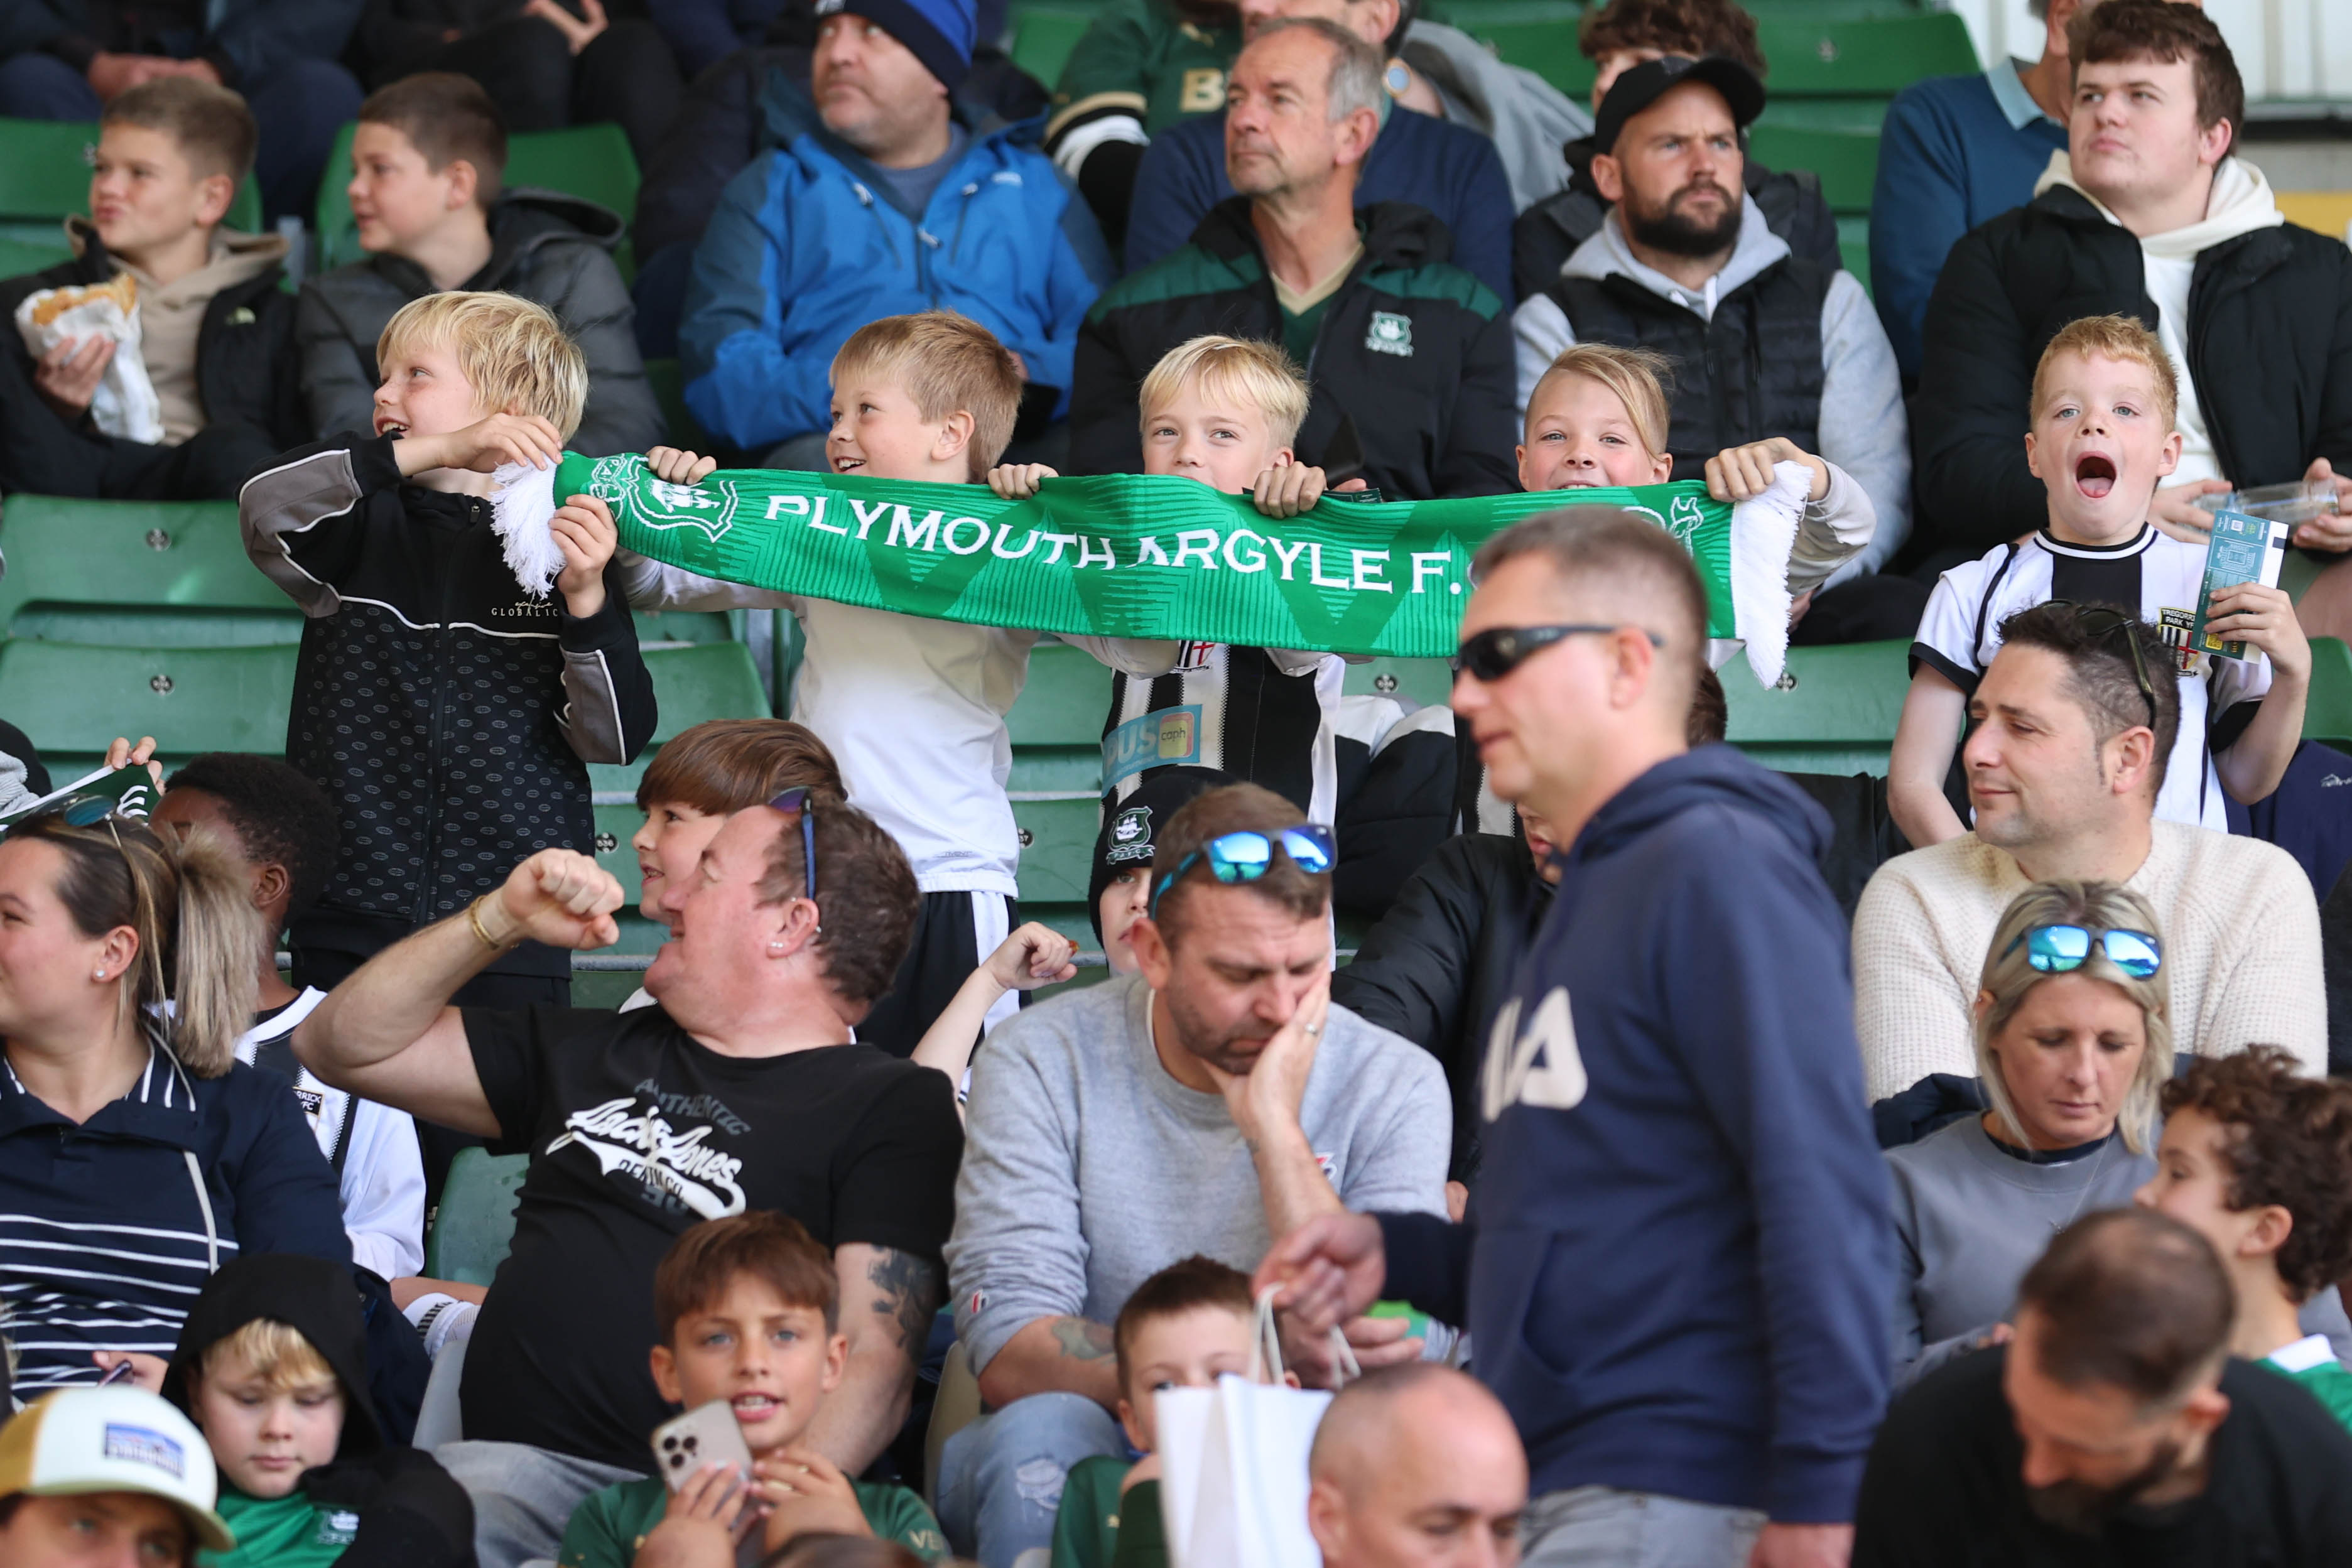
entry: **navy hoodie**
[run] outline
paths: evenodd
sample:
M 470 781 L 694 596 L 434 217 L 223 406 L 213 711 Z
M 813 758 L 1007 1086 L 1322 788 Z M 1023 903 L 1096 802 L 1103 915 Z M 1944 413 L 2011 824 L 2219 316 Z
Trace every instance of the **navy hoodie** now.
M 1660 763 L 1610 800 L 1559 857 L 1564 874 L 1494 1028 L 1481 1080 L 1486 1156 L 1470 1224 L 1385 1215 L 1388 1291 L 1471 1331 L 1476 1373 L 1509 1407 L 1527 1447 L 1535 1494 L 1593 1484 L 1765 1511 L 1782 1523 L 1849 1521 L 1867 1449 L 1887 1398 L 1894 1249 L 1888 1182 L 1868 1117 L 1853 1022 L 1846 925 L 1815 864 L 1831 830 L 1822 810 L 1780 776 L 1718 744 Z

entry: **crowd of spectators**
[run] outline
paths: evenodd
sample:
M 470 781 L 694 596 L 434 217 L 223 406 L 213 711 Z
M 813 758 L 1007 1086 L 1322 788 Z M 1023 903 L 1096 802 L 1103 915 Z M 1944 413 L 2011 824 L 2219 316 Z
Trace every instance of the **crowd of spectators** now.
M 1578 27 L 1596 79 L 1583 104 L 1401 0 L 1108 0 L 1052 85 L 1006 58 L 1003 8 L 965 0 L 23 0 L 0 19 L 0 115 L 98 124 L 70 260 L 0 284 L 0 493 L 236 502 L 247 554 L 304 617 L 285 756 L 107 754 L 154 787 L 146 815 L 68 791 L 0 724 L 0 1539 L 9 1568 L 785 1568 L 974 1559 L 984 1568 L 1129 1568 L 1179 1546 L 1161 1394 L 1238 1378 L 1335 1391 L 1303 1455 L 1304 1529 L 1331 1568 L 1507 1563 L 1752 1567 L 2352 1562 L 2352 1090 L 2331 1069 L 2326 875 L 2295 859 L 2329 812 L 2295 791 L 2315 639 L 2352 622 L 2352 249 L 2289 223 L 2242 142 L 2245 89 L 2215 23 L 2169 0 L 2042 0 L 2042 56 L 1908 89 L 1887 111 L 1865 285 L 1845 269 L 1819 179 L 1747 156 L 1771 81 L 1754 19 L 1728 0 L 1608 0 Z M 662 494 L 688 497 L 721 466 L 814 471 L 1062 505 L 1065 475 L 1190 478 L 1266 522 L 1377 504 L 1595 490 L 1475 538 L 1446 706 L 1349 695 L 1346 653 L 1108 635 L 1063 638 L 1110 671 L 1087 912 L 1107 977 L 1079 987 L 1080 941 L 1021 917 L 1009 717 L 1040 636 L 708 578 L 629 551 L 604 499 L 557 494 L 542 540 L 493 503 L 566 455 L 639 455 Z M 1911 676 L 1885 779 L 1773 772 L 1730 746 L 1710 590 L 1685 543 L 1622 492 L 1677 481 L 1789 524 L 1763 562 L 1797 643 L 1906 642 Z M 636 763 L 660 728 L 638 613 L 789 611 L 801 631 L 792 714 L 687 727 L 642 769 L 636 913 L 667 938 L 625 1005 L 572 1008 L 572 955 L 618 940 L 628 894 L 600 862 L 591 768 Z M 428 1221 L 466 1145 L 524 1156 L 510 1245 L 488 1284 L 429 1271 Z M 2329 502 L 2288 536 L 2305 586 L 2204 586 L 2215 500 L 2292 480 Z M 507 182 L 510 133 L 614 122 L 648 175 L 635 213 Z M 321 181 L 343 182 L 360 258 L 319 269 L 303 249 Z M 647 361 L 675 359 L 703 452 L 675 444 Z M 250 179 L 266 231 L 228 225 Z

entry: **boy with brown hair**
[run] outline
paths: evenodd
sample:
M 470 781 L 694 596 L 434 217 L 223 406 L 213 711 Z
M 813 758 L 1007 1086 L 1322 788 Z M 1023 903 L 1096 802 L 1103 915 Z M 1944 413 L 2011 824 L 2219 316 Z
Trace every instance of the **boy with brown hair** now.
M 1759 42 L 1756 19 L 1732 0 L 1611 0 L 1611 4 L 1586 11 L 1579 26 L 1579 50 L 1597 69 L 1589 101 L 1596 111 L 1616 78 L 1631 67 L 1669 56 L 1728 57 L 1762 79 L 1769 69 Z M 1609 207 L 1591 178 L 1592 139 L 1590 135 L 1568 142 L 1563 150 L 1570 169 L 1570 186 L 1523 211 L 1513 225 L 1513 279 L 1517 298 L 1528 298 L 1554 282 L 1572 252 L 1601 227 Z M 1809 171 L 1773 172 L 1749 159 L 1745 165 L 1743 186 L 1771 229 L 1795 252 L 1830 271 L 1842 266 L 1835 223 L 1815 174 Z
M 1934 591 L 1910 654 L 1914 676 L 1894 743 L 1889 771 L 1889 811 L 1914 846 L 1930 846 L 1968 831 L 1943 790 L 1977 685 L 2000 643 L 2000 626 L 2011 614 L 2046 601 L 2113 604 L 2158 627 L 2179 656 L 2180 716 L 2170 756 L 2159 764 L 2157 818 L 2228 831 L 2223 792 L 2245 803 L 2274 791 L 2299 743 L 2312 658 L 2286 593 L 2250 581 L 2215 593 L 2208 630 L 2248 645 L 2245 659 L 2217 658 L 2191 645 L 2189 632 L 2200 602 L 2207 550 L 2159 530 L 2150 514 L 2158 486 L 2179 464 L 2183 438 L 2175 426 L 2179 391 L 2171 359 L 2156 335 L 2134 318 L 2117 315 L 2082 318 L 2056 333 L 2040 358 L 2032 386 L 2032 427 L 2025 436 L 2026 464 L 2046 490 L 2046 523 L 2032 535 L 1945 572 Z
M 2302 1076 L 2292 1055 L 2275 1047 L 2256 1046 L 2229 1057 L 2191 1059 L 2160 1093 L 2164 1124 L 2155 1175 L 2135 1194 L 2135 1201 L 2182 1221 L 2211 1242 L 2233 1284 L 2238 1303 L 2231 1352 L 2300 1382 L 2343 1423 L 2352 1427 L 2352 1373 L 2340 1364 L 2324 1334 L 2305 1334 L 2298 1315 L 2304 1304 L 2352 1270 L 2352 1084 Z
M 673 1490 L 661 1475 L 627 1481 L 593 1493 L 573 1511 L 558 1554 L 562 1568 L 733 1568 L 740 1550 L 758 1531 L 761 1559 L 806 1533 L 820 1532 L 896 1540 L 929 1562 L 946 1556 L 946 1542 L 919 1496 L 902 1486 L 854 1480 L 803 1439 L 824 1398 L 841 1382 L 849 1345 L 838 1324 L 838 1282 L 833 1257 L 797 1220 L 773 1211 L 753 1211 L 695 1225 L 681 1234 L 656 1270 L 653 1298 L 660 1338 L 649 1352 L 652 1375 L 663 1398 L 689 1411 L 723 1399 L 729 1404 L 754 1464 L 748 1477 L 725 1462 L 704 1464 Z
M 1038 632 L 927 619 L 717 581 L 627 555 L 629 601 L 637 610 L 786 608 L 798 618 L 806 642 L 791 707 L 838 758 L 851 802 L 873 816 L 904 848 L 925 897 L 913 940 L 893 987 L 858 1027 L 860 1039 L 908 1056 L 977 967 L 1011 936 L 1019 846 L 1006 787 L 1011 745 L 1004 716 L 1020 693 Z M 962 485 L 986 476 L 1010 440 L 1024 386 L 1022 365 L 983 326 L 950 310 L 883 318 L 853 333 L 834 359 L 827 467 L 833 473 Z M 715 459 L 660 447 L 649 455 L 658 478 L 693 485 L 716 468 Z M 1109 640 L 1067 638 L 1108 661 L 1119 655 Z M 991 1028 L 1018 1004 L 1009 991 L 988 1012 Z
M 239 500 L 247 553 L 305 611 L 307 620 L 289 732 L 288 757 L 340 804 L 343 842 L 322 896 L 292 924 L 296 984 L 329 988 L 383 946 L 499 887 L 513 866 L 551 843 L 589 850 L 595 836 L 585 763 L 627 763 L 656 726 L 655 698 L 613 555 L 617 537 L 606 513 L 568 504 L 552 519 L 548 576 L 530 569 L 495 529 L 487 495 L 502 463 L 554 466 L 580 417 L 588 375 L 580 352 L 548 309 L 509 294 L 445 293 L 404 306 L 385 327 L 376 350 L 383 369 L 368 437 L 352 432 L 289 455 L 246 484 Z M 569 998 L 569 955 L 541 945 L 501 952 L 465 996 L 474 1005 L 562 1004 Z
M 1194 1254 L 1160 1270 L 1139 1285 L 1118 1312 L 1112 1329 L 1120 1396 L 1117 1413 L 1129 1443 L 1142 1458 L 1097 1455 L 1079 1461 L 1069 1469 L 1054 1532 L 1051 1568 L 1109 1568 L 1114 1561 L 1166 1561 L 1162 1526 L 1157 1484 L 1160 1478 L 1154 1396 L 1160 1388 L 1213 1388 L 1221 1375 L 1249 1375 L 1255 1313 L 1248 1275 L 1213 1260 Z
M 294 349 L 294 303 L 280 288 L 288 241 L 278 235 L 241 235 L 222 225 L 254 163 L 258 131 L 243 99 L 228 89 L 185 75 L 158 78 L 121 93 L 106 109 L 92 158 L 89 217 L 66 220 L 76 259 L 0 283 L 0 310 L 11 318 L 30 296 L 55 290 L 59 303 L 121 281 L 131 287 L 140 331 L 135 345 L 100 334 L 63 337 L 36 357 L 16 329 L 0 336 L 0 491 L 119 499 L 227 499 L 252 468 L 305 436 Z M 92 413 L 101 382 L 118 360 L 138 362 L 157 398 L 152 423 L 127 423 L 112 407 Z
M 589 393 L 572 443 L 589 456 L 646 450 L 664 438 L 665 423 L 635 344 L 631 298 L 610 254 L 625 232 L 622 217 L 589 201 L 545 190 L 503 190 L 508 133 L 493 100 L 472 78 L 444 72 L 412 76 L 376 91 L 362 106 L 352 141 L 349 196 L 358 244 L 369 256 L 304 282 L 298 325 L 302 392 L 316 435 L 367 427 L 372 392 L 383 378 L 373 348 L 394 314 L 407 303 L 442 290 L 502 291 L 545 305 L 572 335 L 586 363 Z

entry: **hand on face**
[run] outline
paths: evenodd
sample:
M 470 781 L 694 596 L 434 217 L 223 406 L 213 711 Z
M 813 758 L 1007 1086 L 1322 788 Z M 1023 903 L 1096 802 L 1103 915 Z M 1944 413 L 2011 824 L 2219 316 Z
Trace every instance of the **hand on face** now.
M 1237 1127 L 1252 1148 L 1259 1147 L 1267 1137 L 1297 1133 L 1299 1111 L 1329 1010 L 1329 977 L 1325 972 L 1301 998 L 1288 1020 L 1268 1038 L 1247 1072 L 1236 1073 L 1215 1062 L 1204 1063 L 1220 1090 Z

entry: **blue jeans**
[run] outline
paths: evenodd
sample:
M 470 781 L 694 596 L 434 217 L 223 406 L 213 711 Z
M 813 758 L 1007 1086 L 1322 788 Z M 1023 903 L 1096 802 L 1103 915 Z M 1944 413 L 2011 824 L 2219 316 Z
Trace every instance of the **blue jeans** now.
M 1756 1511 L 1599 1486 L 1584 1486 L 1544 1494 L 1531 1500 L 1520 1522 L 1521 1568 L 1744 1568 L 1765 1516 Z
M 341 125 L 355 119 L 363 96 L 357 81 L 343 67 L 329 60 L 298 59 L 286 62 L 265 77 L 237 84 L 261 131 L 255 169 L 268 222 L 290 214 L 311 222 L 320 176 Z M 103 106 L 85 78 L 61 60 L 45 54 L 22 54 L 0 63 L 0 117 L 98 121 Z
M 957 1552 L 977 1558 L 983 1568 L 1009 1568 L 1024 1550 L 1048 1549 L 1068 1469 L 1083 1458 L 1128 1452 L 1121 1427 L 1105 1408 L 1083 1396 L 1062 1391 L 1030 1396 L 974 1421 L 949 1439 L 942 1451 L 937 1490 L 939 1518 Z
M 564 1530 L 574 1509 L 590 1495 L 609 1486 L 641 1478 L 642 1472 L 518 1443 L 461 1439 L 441 1445 L 434 1453 L 440 1465 L 468 1491 L 475 1510 L 475 1545 L 479 1568 L 521 1568 L 521 1564 L 556 1558 Z

